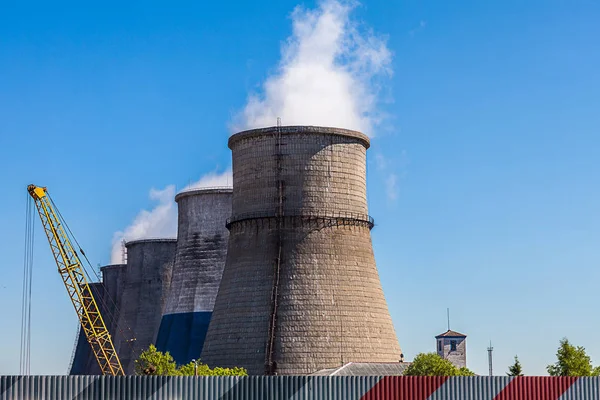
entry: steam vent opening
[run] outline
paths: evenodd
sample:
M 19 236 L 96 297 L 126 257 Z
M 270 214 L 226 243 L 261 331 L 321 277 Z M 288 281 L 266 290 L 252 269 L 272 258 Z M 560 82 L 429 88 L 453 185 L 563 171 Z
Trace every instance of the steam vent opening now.
M 231 217 L 227 221 L 229 237 L 226 261 L 201 357 L 210 366 L 245 367 L 251 375 L 284 375 L 309 374 L 321 369 L 337 367 L 348 362 L 398 362 L 401 352 L 381 286 L 373 254 L 370 232 L 374 222 L 368 215 L 366 192 L 366 152 L 369 146 L 369 137 L 359 132 L 335 128 L 308 126 L 289 126 L 249 130 L 232 135 L 229 140 L 233 163 L 233 191 Z

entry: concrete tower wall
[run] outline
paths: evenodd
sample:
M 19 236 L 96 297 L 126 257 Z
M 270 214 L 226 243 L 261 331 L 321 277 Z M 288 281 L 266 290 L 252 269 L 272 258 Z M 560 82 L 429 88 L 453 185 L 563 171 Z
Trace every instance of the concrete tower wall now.
M 211 366 L 246 367 L 250 374 L 307 374 L 321 369 L 337 367 L 346 362 L 398 362 L 401 353 L 379 280 L 372 249 L 370 233 L 372 221 L 368 215 L 366 196 L 366 151 L 369 146 L 369 139 L 362 133 L 340 129 L 302 126 L 260 129 L 238 133 L 229 139 L 233 160 L 233 202 L 227 260 L 201 358 Z
M 231 215 L 232 189 L 202 189 L 179 193 L 175 199 L 178 204 L 178 236 L 176 257 L 171 284 L 156 343 L 157 348 L 162 351 L 169 351 L 178 364 L 184 364 L 199 358 L 214 305 L 225 262 L 229 233 L 226 227 L 226 221 Z
M 125 372 L 128 376 L 135 373 L 135 361 L 141 352 L 148 348 L 155 341 L 170 282 L 176 247 L 176 239 L 149 239 L 133 241 L 126 243 L 127 253 L 127 264 L 118 319 L 118 325 L 121 330 L 115 332 L 115 345 Z
M 261 129 L 239 133 L 230 138 L 229 145 L 233 152 L 234 180 L 233 209 L 236 217 L 257 214 L 272 215 L 279 205 L 278 186 L 278 175 L 284 182 L 285 200 L 283 204 L 284 215 L 322 215 L 335 212 L 367 214 L 366 183 L 366 151 L 369 146 L 368 137 L 358 132 L 329 128 L 307 127 L 284 127 L 281 149 L 280 168 L 276 155 L 278 151 L 277 141 L 273 136 L 273 129 Z
M 103 313 L 103 317 L 108 326 L 109 330 L 114 340 L 115 332 L 122 328 L 117 326 L 121 304 L 121 298 L 126 282 L 126 264 L 115 264 L 113 265 L 108 265 L 101 268 L 102 276 L 105 292 L 105 303 L 107 310 L 106 317 Z

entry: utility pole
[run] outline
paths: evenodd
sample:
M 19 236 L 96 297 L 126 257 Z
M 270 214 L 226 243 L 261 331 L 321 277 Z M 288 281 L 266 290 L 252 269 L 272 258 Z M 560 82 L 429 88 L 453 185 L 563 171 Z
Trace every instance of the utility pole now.
M 493 349 L 491 341 L 490 340 L 490 344 L 487 350 L 488 352 L 489 370 L 489 375 L 490 377 L 493 376 L 493 368 L 492 355 Z
M 197 362 L 200 360 L 193 359 L 192 361 L 194 364 L 194 376 L 198 376 L 197 373 L 197 366 L 198 368 Z

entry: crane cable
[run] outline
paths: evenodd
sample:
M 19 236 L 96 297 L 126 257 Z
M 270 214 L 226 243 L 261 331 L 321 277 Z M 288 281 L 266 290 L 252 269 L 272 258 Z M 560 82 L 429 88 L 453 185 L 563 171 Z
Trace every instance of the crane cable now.
M 93 292 L 94 297 L 99 301 L 101 308 L 101 314 L 103 318 L 110 323 L 110 326 L 114 326 L 116 330 L 120 332 L 125 337 L 132 335 L 131 329 L 129 327 L 125 328 L 129 331 L 130 335 L 126 335 L 119 323 L 118 319 L 116 317 L 118 314 L 118 307 L 115 301 L 110 294 L 106 290 L 101 294 L 94 290 L 89 289 Z M 72 241 L 76 244 L 80 254 L 83 256 L 87 264 L 81 262 L 81 265 L 88 277 L 95 276 L 97 282 L 101 282 L 101 278 L 94 268 L 68 225 L 48 192 L 46 192 L 47 195 L 54 209 L 55 209 L 61 224 L 65 227 Z M 132 340 L 126 340 L 126 342 L 131 349 L 133 347 Z M 114 312 L 110 310 L 114 308 Z M 105 315 L 108 318 L 104 318 Z
M 33 223 L 34 207 L 31 197 L 27 195 L 26 207 L 25 230 L 24 258 L 23 269 L 22 296 L 21 319 L 20 375 L 30 375 L 31 343 L 31 306 L 32 284 L 33 256 L 34 238 L 35 224 Z

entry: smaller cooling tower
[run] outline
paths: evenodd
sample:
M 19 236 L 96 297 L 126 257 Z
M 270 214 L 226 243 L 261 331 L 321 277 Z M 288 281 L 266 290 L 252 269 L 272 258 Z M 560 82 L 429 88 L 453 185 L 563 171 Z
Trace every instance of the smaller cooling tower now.
M 121 305 L 121 296 L 124 289 L 126 274 L 126 264 L 115 264 L 113 265 L 108 265 L 101 268 L 105 293 L 105 298 L 104 302 L 106 307 L 106 313 L 102 314 L 113 340 L 115 336 L 115 332 L 123 328 L 117 326 L 119 312 Z
M 154 343 L 159 326 L 167 290 L 170 284 L 171 275 L 176 246 L 176 239 L 146 239 L 126 242 L 127 254 L 127 263 L 118 319 L 119 331 L 115 332 L 115 346 L 126 375 L 132 375 L 135 371 L 135 361 L 141 352 Z
M 231 215 L 232 188 L 194 190 L 180 193 L 174 198 L 178 204 L 178 237 L 176 257 L 171 284 L 156 343 L 157 348 L 162 351 L 169 351 L 178 364 L 184 364 L 199 358 L 212 313 L 225 262 L 229 233 L 226 227 L 226 220 Z
M 102 373 L 83 330 L 79 328 L 75 348 L 70 367 L 69 375 L 101 375 Z M 90 283 L 90 289 L 97 303 L 101 313 L 104 317 L 105 309 L 103 300 L 104 298 L 104 287 L 102 283 Z

